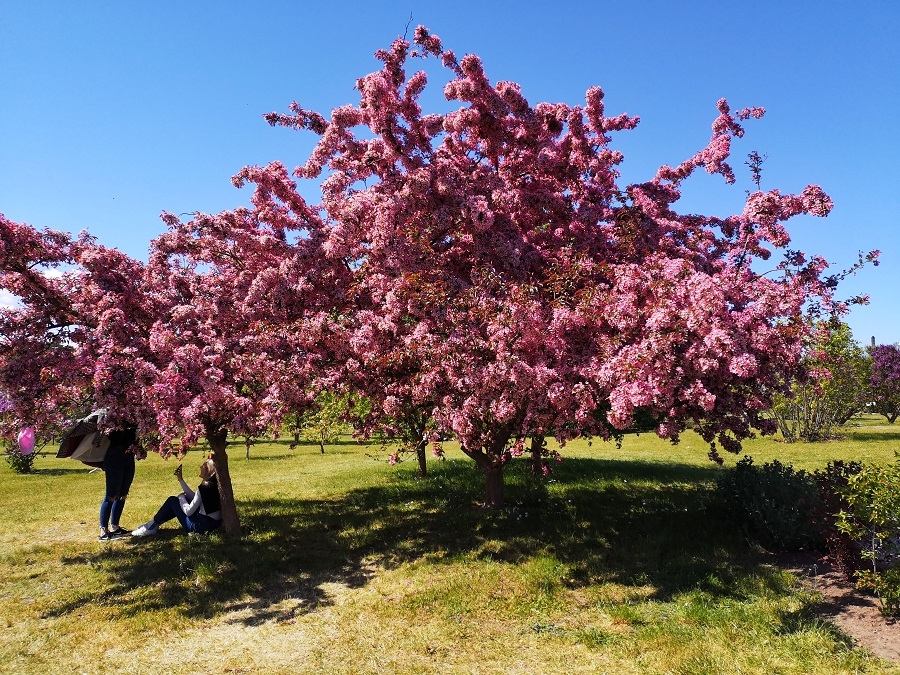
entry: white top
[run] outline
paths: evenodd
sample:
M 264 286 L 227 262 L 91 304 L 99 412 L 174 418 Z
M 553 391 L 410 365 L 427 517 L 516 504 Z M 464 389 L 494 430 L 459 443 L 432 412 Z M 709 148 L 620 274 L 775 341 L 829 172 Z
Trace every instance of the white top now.
M 186 515 L 190 516 L 198 512 L 211 518 L 221 520 L 222 518 L 220 510 L 212 513 L 207 513 L 203 504 L 199 491 L 193 492 L 181 476 L 178 479 L 183 491 L 179 498 L 179 502 L 183 511 Z

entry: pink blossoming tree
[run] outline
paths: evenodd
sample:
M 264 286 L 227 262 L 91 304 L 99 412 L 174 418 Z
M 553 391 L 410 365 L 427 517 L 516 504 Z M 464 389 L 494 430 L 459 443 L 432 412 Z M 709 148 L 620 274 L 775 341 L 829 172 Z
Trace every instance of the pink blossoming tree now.
M 795 195 L 759 190 L 749 195 L 742 213 L 724 217 L 677 213 L 681 183 L 700 168 L 734 182 L 728 161 L 732 140 L 743 135 L 742 121 L 764 115 L 759 107 L 734 112 L 722 99 L 709 145 L 676 167 L 664 166 L 647 182 L 620 187 L 616 168 L 623 155 L 610 147 L 611 133 L 634 128 L 637 118 L 605 115 L 602 90 L 589 88 L 584 106 L 528 102 L 515 82 L 490 83 L 477 56 L 457 57 L 421 26 L 412 45 L 402 38 L 376 54 L 384 68 L 357 81 L 360 103 L 334 109 L 329 118 L 292 103 L 290 114 L 268 114 L 270 124 L 314 131 L 322 137 L 308 161 L 293 172 L 297 178 L 322 179 L 323 252 L 331 259 L 343 261 L 354 278 L 332 328 L 349 350 L 340 366 L 368 378 L 386 418 L 417 406 L 429 407 L 440 428 L 453 433 L 486 476 L 486 504 L 503 504 L 502 467 L 525 434 L 554 434 L 562 440 L 583 433 L 602 434 L 627 427 L 639 408 L 662 420 L 657 433 L 674 441 L 692 419 L 718 459 L 715 442 L 734 452 L 754 428 L 772 432 L 772 423 L 760 415 L 796 369 L 808 325 L 802 314 L 811 303 L 824 311 L 841 311 L 824 259 L 792 251 L 784 222 L 797 214 L 827 215 L 833 204 L 817 185 Z M 424 70 L 408 75 L 404 67 L 412 57 L 438 58 L 450 76 L 443 95 L 460 106 L 447 113 L 424 114 L 418 101 L 428 81 Z M 768 259 L 776 249 L 785 254 L 770 276 L 755 272 L 753 261 Z M 290 197 L 267 192 L 273 210 Z M 285 185 L 280 166 L 270 170 Z
M 359 104 L 335 108 L 329 118 L 293 103 L 290 114 L 267 114 L 270 124 L 313 131 L 321 137 L 309 160 L 290 175 L 281 163 L 243 169 L 235 185 L 254 184 L 252 207 L 183 222 L 166 214 L 169 231 L 153 243 L 146 267 L 95 244 L 4 222 L 3 285 L 23 300 L 23 308 L 2 314 L 12 336 L 0 344 L 0 386 L 23 414 L 62 417 L 86 396 L 140 425 L 165 453 L 207 438 L 228 489 L 226 433 L 260 433 L 303 407 L 323 388 L 366 395 L 372 404 L 364 431 L 396 429 L 408 417 L 423 437 L 426 419 L 456 438 L 486 477 L 485 504 L 503 505 L 503 465 L 522 450 L 525 436 L 555 435 L 561 441 L 586 433 L 605 437 L 630 425 L 637 410 L 661 420 L 656 433 L 675 442 L 691 419 L 717 459 L 716 442 L 733 452 L 754 428 L 773 431 L 763 412 L 796 371 L 808 327 L 803 310 L 841 311 L 824 259 L 790 250 L 785 221 L 798 214 L 827 215 L 832 203 L 817 185 L 794 195 L 758 190 L 748 196 L 743 213 L 722 217 L 678 213 L 681 183 L 700 168 L 734 182 L 728 158 L 745 119 L 762 117 L 759 107 L 736 111 L 720 100 L 709 145 L 676 167 L 663 166 L 647 182 L 621 186 L 611 134 L 635 127 L 637 118 L 605 115 L 602 90 L 589 88 L 584 105 L 529 103 L 515 82 L 490 83 L 477 56 L 458 58 L 421 26 L 412 44 L 401 38 L 376 54 L 384 67 L 358 80 Z M 443 93 L 455 110 L 425 114 L 418 103 L 428 81 L 424 70 L 407 76 L 409 58 L 438 59 L 448 77 Z M 300 196 L 294 179 L 321 179 L 322 204 L 310 205 Z M 782 252 L 773 274 L 758 274 L 753 264 Z M 72 264 L 75 270 L 57 278 L 35 272 L 36 268 Z M 19 381 L 32 348 L 42 361 Z M 233 509 L 225 524 L 233 532 L 239 523 Z
M 170 230 L 153 242 L 146 266 L 112 249 L 104 248 L 85 235 L 75 239 L 59 232 L 43 231 L 1 219 L 0 284 L 19 298 L 19 306 L 0 311 L 4 339 L 0 340 L 0 390 L 7 393 L 16 414 L 6 416 L 5 435 L 24 423 L 34 424 L 46 438 L 55 435 L 74 417 L 96 406 L 110 409 L 109 424 L 136 423 L 143 446 L 167 455 L 182 452 L 206 439 L 218 472 L 225 532 L 233 535 L 241 531 L 228 469 L 227 433 L 259 435 L 278 424 L 285 405 L 299 406 L 307 395 L 305 376 L 313 362 L 303 345 L 311 331 L 301 326 L 303 313 L 294 311 L 273 330 L 281 301 L 296 304 L 304 294 L 303 287 L 282 288 L 290 273 L 272 274 L 303 255 L 304 246 L 316 246 L 312 236 L 289 248 L 284 230 L 270 224 L 248 209 L 211 216 L 199 215 L 188 224 L 166 215 Z M 311 287 L 329 288 L 328 279 L 308 279 Z M 304 266 L 304 275 L 312 275 L 315 265 Z M 262 312 L 268 319 L 264 326 L 258 318 Z M 328 297 L 316 291 L 310 297 Z
M 328 352 L 329 336 L 320 329 L 336 304 L 331 290 L 345 286 L 346 270 L 320 255 L 316 215 L 308 210 L 271 209 L 266 205 L 213 215 L 198 214 L 186 224 L 164 213 L 170 230 L 152 242 L 145 282 L 164 310 L 150 328 L 149 343 L 153 355 L 145 370 L 145 402 L 155 413 L 155 429 L 162 444 L 179 441 L 181 450 L 194 446 L 201 437 L 207 441 L 219 476 L 226 532 L 237 535 L 239 527 L 228 471 L 227 434 L 258 437 L 278 429 L 286 412 L 302 410 L 312 402 L 311 383 L 319 367 L 318 355 Z M 279 190 L 280 184 L 258 180 L 254 203 L 268 189 Z M 252 168 L 241 175 L 254 175 Z
M 132 355 L 142 351 L 141 330 L 146 328 L 149 309 L 140 290 L 142 266 L 116 250 L 104 248 L 84 233 L 76 239 L 65 233 L 47 230 L 39 231 L 27 225 L 15 223 L 0 215 L 0 286 L 17 297 L 17 306 L 0 309 L 0 387 L 14 408 L 3 431 L 8 436 L 18 424 L 33 424 L 43 439 L 55 437 L 76 414 L 89 412 L 90 407 L 129 397 L 134 374 Z M 142 414 L 136 398 L 121 404 L 122 415 L 113 415 L 117 422 Z
M 875 410 L 880 414 L 884 415 L 889 423 L 893 424 L 900 415 L 900 348 L 896 345 L 877 345 L 871 351 L 871 372 L 869 383 L 871 400 L 875 403 Z

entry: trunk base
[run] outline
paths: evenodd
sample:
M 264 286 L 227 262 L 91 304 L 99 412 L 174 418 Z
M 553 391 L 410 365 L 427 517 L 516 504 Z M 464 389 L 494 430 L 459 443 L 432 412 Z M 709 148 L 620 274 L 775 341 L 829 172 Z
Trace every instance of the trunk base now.
M 236 507 L 228 463 L 227 446 L 227 429 L 208 429 L 206 436 L 211 450 L 210 457 L 214 462 L 220 496 L 223 521 L 222 527 L 226 535 L 230 537 L 237 537 L 241 535 L 241 526 Z
M 423 478 L 427 475 L 426 454 L 426 442 L 423 438 L 416 447 L 416 454 L 418 469 L 418 477 Z
M 483 504 L 484 508 L 498 508 L 505 505 L 504 483 L 503 468 L 502 464 L 493 465 L 483 470 L 485 477 L 485 500 Z

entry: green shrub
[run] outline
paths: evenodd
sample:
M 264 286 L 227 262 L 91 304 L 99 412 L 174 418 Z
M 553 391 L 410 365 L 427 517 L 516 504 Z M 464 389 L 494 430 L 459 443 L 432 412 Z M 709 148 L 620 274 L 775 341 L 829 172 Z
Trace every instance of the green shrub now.
M 848 513 L 850 506 L 843 494 L 850 477 L 859 473 L 862 469 L 862 463 L 855 461 L 846 461 L 836 460 L 829 463 L 824 471 L 815 470 L 814 475 L 818 485 L 820 501 L 813 514 L 814 521 L 819 523 L 827 551 L 827 557 L 833 568 L 849 581 L 863 566 L 860 546 L 852 536 L 838 527 L 839 513 Z
M 756 467 L 750 457 L 745 457 L 737 463 L 736 468 L 718 480 L 716 492 L 722 502 L 727 514 L 747 529 L 748 533 L 768 548 L 779 550 L 817 549 L 824 543 L 822 534 L 813 516 L 821 504 L 815 477 L 803 470 L 795 471 L 792 466 L 783 464 L 776 460 Z
M 900 539 L 900 463 L 886 466 L 864 464 L 856 474 L 848 476 L 846 485 L 839 490 L 848 507 L 837 514 L 837 527 L 860 544 L 862 558 L 869 561 L 872 569 L 856 572 L 859 587 L 873 590 L 881 601 L 882 612 L 886 614 L 900 613 L 900 571 L 894 565 L 899 553 L 898 546 Z
M 879 599 L 881 613 L 888 616 L 897 616 L 900 612 L 900 568 L 891 568 L 884 571 L 877 571 L 867 570 L 857 572 L 858 581 L 856 585 L 860 588 L 873 591 Z
M 5 449 L 6 460 L 10 467 L 14 472 L 19 474 L 30 473 L 33 469 L 34 462 L 37 452 L 32 452 L 27 454 L 23 453 L 16 447 Z

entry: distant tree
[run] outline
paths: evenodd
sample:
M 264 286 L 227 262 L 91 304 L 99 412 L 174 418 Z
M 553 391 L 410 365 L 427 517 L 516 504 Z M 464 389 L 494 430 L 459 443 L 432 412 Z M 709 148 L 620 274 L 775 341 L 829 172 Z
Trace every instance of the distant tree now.
M 346 393 L 344 400 L 350 403 L 356 401 L 365 402 L 364 406 L 357 406 L 350 416 L 356 433 L 362 438 L 377 437 L 396 445 L 389 459 L 394 464 L 404 455 L 414 454 L 420 477 L 427 474 L 427 445 L 438 433 L 433 415 L 437 404 L 430 396 L 429 388 L 422 386 L 422 379 L 428 372 L 423 366 L 420 349 L 416 348 L 415 323 L 402 316 L 378 317 L 372 310 L 372 299 L 366 291 L 348 296 L 348 309 L 341 313 L 338 334 L 344 336 L 344 350 L 332 369 L 332 379 Z M 361 279 L 356 288 L 362 290 L 365 282 Z
M 840 323 L 831 329 L 830 337 L 824 348 L 827 360 L 825 364 L 830 374 L 824 388 L 826 397 L 835 411 L 835 420 L 838 425 L 846 424 L 850 419 L 864 411 L 869 396 L 868 387 L 872 363 L 871 357 L 865 349 L 854 340 L 850 327 L 845 323 Z
M 335 443 L 348 425 L 348 416 L 353 407 L 353 401 L 346 397 L 327 390 L 320 392 L 315 398 L 312 404 L 302 415 L 300 419 L 301 433 L 307 441 L 319 444 L 321 454 L 325 454 L 325 445 Z
M 893 424 L 900 415 L 900 349 L 895 345 L 878 345 L 871 350 L 871 374 L 869 380 L 871 399 L 875 405 L 875 410 L 880 414 L 884 415 L 889 423 Z
M 387 418 L 383 419 L 378 434 L 387 441 L 393 441 L 396 446 L 389 459 L 392 464 L 398 462 L 403 455 L 411 455 L 416 459 L 418 474 L 421 478 L 427 475 L 427 449 L 430 442 L 432 446 L 432 454 L 439 459 L 444 459 L 444 454 L 440 440 L 443 436 L 436 427 L 435 422 L 430 413 L 431 407 L 421 406 L 413 406 L 401 412 L 391 420 Z
M 810 344 L 803 359 L 805 374 L 793 384 L 789 393 L 777 396 L 773 411 L 783 437 L 789 443 L 797 440 L 816 441 L 832 438 L 838 426 L 845 424 L 851 417 L 864 410 L 868 394 L 868 381 L 871 362 L 865 350 L 853 340 L 852 332 L 845 323 L 826 321 L 817 324 Z
M 255 437 L 251 435 L 247 434 L 244 435 L 245 453 L 245 459 L 248 460 L 250 459 L 250 450 L 255 441 Z
M 294 449 L 299 444 L 303 429 L 303 413 L 294 412 L 290 412 L 283 417 L 282 424 L 282 430 L 286 431 L 291 434 L 292 438 L 290 445 L 290 449 Z

